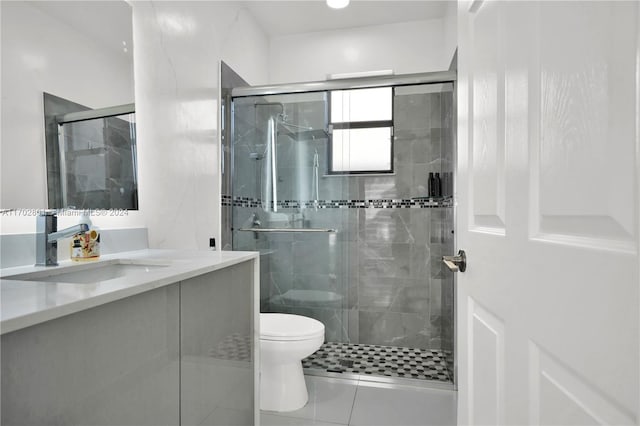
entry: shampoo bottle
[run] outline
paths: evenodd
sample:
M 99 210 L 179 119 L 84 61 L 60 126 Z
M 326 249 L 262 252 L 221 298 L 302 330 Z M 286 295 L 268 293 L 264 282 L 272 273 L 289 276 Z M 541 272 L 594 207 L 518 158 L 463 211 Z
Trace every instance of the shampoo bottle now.
M 440 175 L 441 174 L 436 172 L 434 180 L 435 182 L 434 186 L 435 186 L 434 192 L 434 196 L 439 198 L 442 197 L 442 184 L 440 176 Z
M 428 178 L 428 196 L 431 197 L 435 197 L 435 193 L 436 185 L 435 178 L 433 172 L 430 172 Z

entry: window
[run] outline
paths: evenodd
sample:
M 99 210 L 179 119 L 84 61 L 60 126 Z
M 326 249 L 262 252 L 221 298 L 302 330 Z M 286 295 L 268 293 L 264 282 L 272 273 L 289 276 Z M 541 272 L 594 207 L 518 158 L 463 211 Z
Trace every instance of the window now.
M 392 103 L 393 95 L 391 87 L 347 90 L 330 91 L 330 122 L 332 133 L 330 147 L 329 174 L 374 173 L 393 173 L 393 149 L 392 145 L 393 129 L 393 110 Z

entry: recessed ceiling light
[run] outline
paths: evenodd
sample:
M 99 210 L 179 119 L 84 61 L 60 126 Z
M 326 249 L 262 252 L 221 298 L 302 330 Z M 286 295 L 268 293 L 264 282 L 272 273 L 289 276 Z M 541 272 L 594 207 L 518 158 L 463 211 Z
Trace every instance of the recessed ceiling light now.
M 327 5 L 332 8 L 336 9 L 340 9 L 344 8 L 348 5 L 350 0 L 326 0 Z

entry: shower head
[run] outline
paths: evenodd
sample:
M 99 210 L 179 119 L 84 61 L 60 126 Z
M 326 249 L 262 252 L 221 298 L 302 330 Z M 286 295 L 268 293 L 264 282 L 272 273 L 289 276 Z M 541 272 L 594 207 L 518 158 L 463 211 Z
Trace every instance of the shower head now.
M 307 141 L 319 139 L 324 139 L 328 138 L 328 132 L 323 129 L 313 129 L 312 127 L 302 126 L 287 122 L 288 117 L 285 113 L 285 107 L 283 103 L 277 102 L 257 102 L 253 104 L 254 108 L 263 107 L 277 107 L 280 109 L 280 113 L 276 117 L 276 126 L 279 134 L 285 135 L 296 141 Z M 262 158 L 254 158 L 258 160 Z

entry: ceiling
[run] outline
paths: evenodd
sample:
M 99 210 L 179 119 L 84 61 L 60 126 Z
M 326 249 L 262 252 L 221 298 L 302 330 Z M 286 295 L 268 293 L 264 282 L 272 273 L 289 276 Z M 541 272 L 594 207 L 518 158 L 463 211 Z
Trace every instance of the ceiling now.
M 445 16 L 448 0 L 351 0 L 351 4 L 344 9 L 336 10 L 326 6 L 325 0 L 256 0 L 252 1 L 232 1 L 242 5 L 250 12 L 268 36 L 275 36 L 332 30 L 440 18 Z M 131 54 L 132 37 L 131 6 L 124 1 L 28 1 L 35 7 L 70 26 L 105 46 L 123 53 L 123 41 L 127 42 L 128 54 Z
M 265 32 L 270 36 L 274 36 L 341 29 L 439 18 L 445 17 L 448 1 L 423 0 L 404 1 L 398 0 L 386 1 L 352 0 L 349 6 L 341 10 L 330 9 L 323 0 L 271 1 L 241 1 L 251 13 Z

